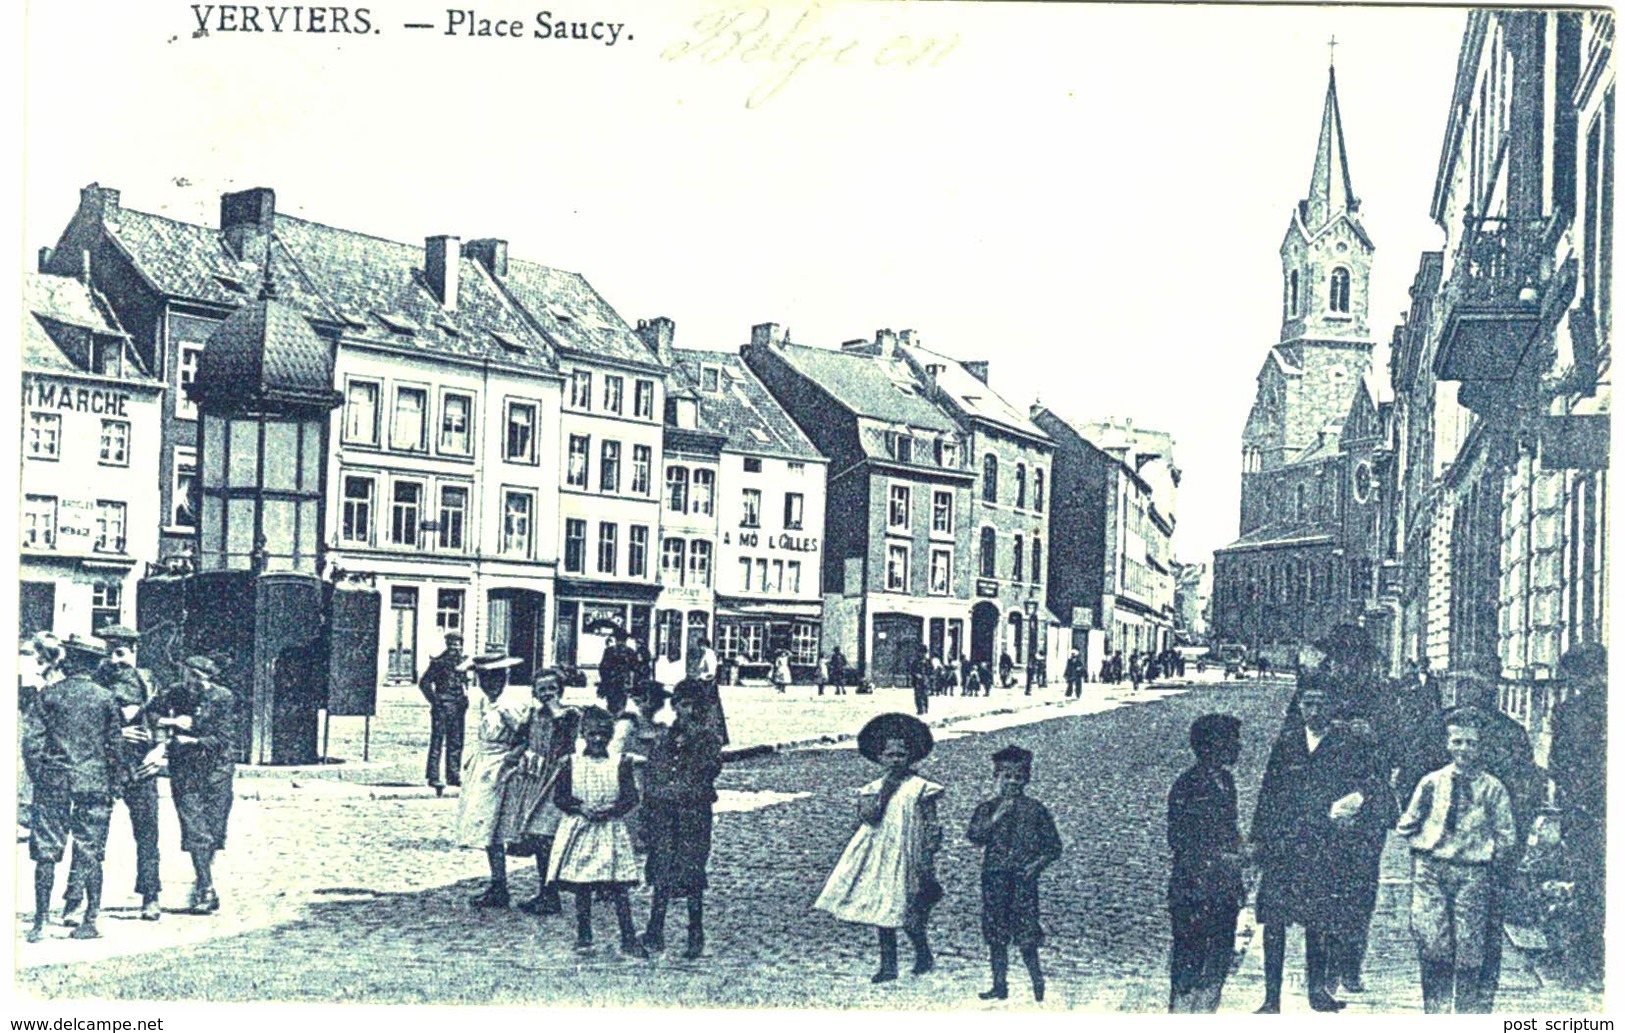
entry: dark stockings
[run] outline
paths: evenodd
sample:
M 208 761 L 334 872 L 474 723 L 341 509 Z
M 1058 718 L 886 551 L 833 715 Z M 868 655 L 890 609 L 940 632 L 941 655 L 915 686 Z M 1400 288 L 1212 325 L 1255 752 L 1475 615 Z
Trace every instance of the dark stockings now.
M 636 934 L 633 926 L 629 896 L 625 887 L 617 885 L 596 891 L 608 896 L 614 907 L 621 940 L 623 947 L 636 942 Z M 593 939 L 592 928 L 592 905 L 595 889 L 583 888 L 575 891 L 578 945 L 590 945 Z
M 879 968 L 870 981 L 877 983 L 896 980 L 898 972 L 898 943 L 896 929 L 878 928 L 878 934 L 881 958 Z
M 191 858 L 198 892 L 205 892 L 212 889 L 212 850 L 198 850 L 191 853 Z
M 34 892 L 35 898 L 35 915 L 32 928 L 36 931 L 42 929 L 48 916 L 51 897 L 54 886 L 54 878 L 55 866 L 54 862 L 38 861 L 35 866 Z
M 490 889 L 491 893 L 505 892 L 508 886 L 505 850 L 502 846 L 487 846 L 486 851 L 491 877 Z

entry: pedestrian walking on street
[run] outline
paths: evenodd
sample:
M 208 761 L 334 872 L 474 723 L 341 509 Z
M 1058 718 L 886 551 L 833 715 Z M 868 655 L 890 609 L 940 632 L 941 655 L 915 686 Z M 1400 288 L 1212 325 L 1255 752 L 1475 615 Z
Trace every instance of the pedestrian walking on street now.
M 845 695 L 848 672 L 848 664 L 841 650 L 837 647 L 831 650 L 829 664 L 829 676 L 834 688 L 834 695 Z
M 976 806 L 966 832 L 970 842 L 984 848 L 981 879 L 983 937 L 989 948 L 992 988 L 979 994 L 981 1000 L 1007 999 L 1008 993 L 1009 946 L 1015 943 L 1029 974 L 1034 1001 L 1044 1001 L 1045 983 L 1038 951 L 1043 942 L 1037 881 L 1044 869 L 1060 857 L 1063 847 L 1048 807 L 1024 794 L 1031 777 L 1032 752 L 1012 745 L 992 754 L 996 795 Z
M 159 730 L 168 729 L 168 763 L 172 796 L 180 825 L 182 849 L 190 855 L 196 879 L 188 907 L 194 914 L 216 913 L 222 904 L 213 882 L 213 859 L 225 846 L 233 798 L 237 748 L 235 696 L 217 681 L 221 674 L 213 659 L 195 655 L 184 662 L 183 681 L 153 702 Z
M 685 959 L 699 958 L 704 950 L 703 904 L 712 834 L 712 807 L 717 798 L 714 783 L 722 769 L 721 744 L 703 720 L 704 690 L 698 682 L 684 681 L 670 699 L 675 716 L 672 725 L 661 728 L 651 746 L 645 772 L 646 794 L 641 802 L 643 831 L 647 847 L 646 880 L 653 890 L 649 920 L 642 941 L 649 953 L 664 950 L 664 927 L 669 902 L 675 898 L 686 898 L 688 923 Z
M 467 710 L 469 705 L 468 690 L 470 663 L 463 654 L 463 636 L 455 631 L 445 635 L 445 648 L 441 654 L 432 658 L 419 683 L 419 688 L 429 705 L 431 727 L 425 773 L 427 784 L 441 794 L 446 785 L 459 786 Z
M 1084 679 L 1084 663 L 1078 650 L 1072 650 L 1070 654 L 1065 668 L 1066 694 L 1068 698 L 1081 698 L 1082 686 Z
M 457 841 L 460 846 L 486 851 L 491 879 L 485 891 L 470 900 L 471 906 L 483 908 L 506 908 L 510 903 L 506 866 L 506 846 L 499 818 L 503 799 L 502 775 L 516 765 L 528 742 L 524 730 L 531 713 L 531 702 L 505 694 L 510 669 L 522 662 L 517 658 L 494 653 L 475 658 L 474 667 L 482 694 L 476 740 L 464 766 L 458 812 Z
M 560 705 L 562 687 L 558 672 L 546 671 L 537 678 L 532 690 L 534 702 L 523 727 L 524 750 L 513 767 L 501 779 L 500 836 L 508 856 L 535 858 L 538 878 L 537 897 L 518 905 L 518 910 L 537 915 L 554 915 L 563 912 L 558 889 L 549 884 L 547 870 L 554 836 L 562 816 L 553 802 L 553 790 L 560 773 L 574 751 L 579 725 L 578 711 Z
M 1363 835 L 1361 824 L 1381 812 L 1367 803 L 1388 792 L 1386 778 L 1362 743 L 1332 723 L 1332 697 L 1324 681 L 1312 675 L 1299 689 L 1268 760 L 1250 834 L 1262 873 L 1256 904 L 1257 919 L 1264 928 L 1265 997 L 1260 1013 L 1279 1012 L 1287 926 L 1294 923 L 1305 928 L 1305 979 L 1309 1003 L 1315 1011 L 1339 1011 L 1345 1006 L 1332 995 L 1336 939 L 1348 936 L 1361 918 L 1358 902 L 1359 848 Z
M 137 869 L 135 891 L 141 900 L 140 918 L 151 922 L 160 919 L 159 829 L 157 779 L 162 751 L 156 751 L 156 719 L 147 708 L 154 695 L 149 673 L 138 668 L 136 650 L 140 634 L 124 625 L 112 625 L 101 628 L 98 636 L 109 645 L 110 655 L 97 667 L 96 680 L 113 692 L 123 717 L 124 763 L 126 771 L 120 796 L 126 807 L 136 847 Z M 72 913 L 83 900 L 83 873 L 77 853 L 69 873 L 63 912 Z
M 1480 766 L 1480 727 L 1487 716 L 1473 707 L 1461 707 L 1449 715 L 1447 747 L 1453 763 L 1424 777 L 1399 823 L 1398 831 L 1409 838 L 1413 862 L 1411 924 L 1420 955 L 1424 1010 L 1429 1013 L 1486 1013 L 1491 1010 L 1482 992 L 1481 979 L 1487 938 L 1502 931 L 1489 923 L 1495 860 L 1512 853 L 1516 832 L 1506 787 Z
M 830 680 L 830 665 L 828 657 L 820 654 L 815 670 L 815 679 L 817 686 L 817 695 L 824 696 L 825 688 Z
M 578 950 L 589 951 L 593 945 L 591 906 L 595 894 L 609 899 L 615 908 L 622 952 L 639 958 L 648 956 L 633 927 L 628 890 L 639 881 L 639 867 L 624 817 L 639 802 L 630 759 L 609 753 L 614 721 L 607 711 L 594 707 L 584 711 L 580 720 L 585 752 L 571 757 L 555 784 L 554 803 L 564 815 L 555 837 L 549 865 L 549 881 L 575 894 Z
M 79 940 L 99 937 L 97 922 L 101 900 L 103 855 L 113 802 L 125 777 L 122 717 L 112 692 L 91 677 L 102 657 L 96 648 L 70 640 L 65 644 L 61 680 L 42 688 L 35 702 L 33 718 L 24 729 L 23 756 L 34 787 L 30 825 L 29 854 L 34 863 L 34 918 L 26 937 L 29 943 L 41 941 L 50 906 L 56 867 L 71 840 L 76 863 L 81 856 L 86 910 L 80 923 L 70 936 Z
M 999 662 L 999 678 L 1001 687 L 1006 688 L 1012 687 L 1014 683 L 1013 673 L 1014 662 L 1010 654 L 1007 650 L 1001 656 Z
M 771 680 L 778 692 L 783 695 L 792 681 L 788 651 L 780 650 L 775 653 L 771 669 Z
M 1236 791 L 1230 769 L 1240 757 L 1240 720 L 1225 714 L 1205 714 L 1190 725 L 1189 742 L 1197 762 L 1176 778 L 1167 801 L 1167 834 L 1172 860 L 1167 893 L 1172 929 L 1169 1012 L 1174 1013 L 1216 1013 L 1233 958 L 1237 919 L 1246 897 Z
M 933 673 L 932 662 L 927 646 L 919 645 L 917 656 L 909 668 L 910 685 L 912 689 L 916 714 L 924 716 L 929 711 L 929 697 L 932 690 Z
M 933 738 L 927 725 L 908 714 L 888 713 L 870 720 L 859 733 L 858 748 L 862 755 L 885 770 L 884 776 L 860 789 L 859 825 L 813 906 L 843 921 L 877 927 L 880 950 L 880 965 L 870 982 L 885 983 L 898 978 L 898 928 L 907 934 L 915 951 L 913 973 L 923 974 L 935 966 L 926 931 L 930 911 L 943 894 L 934 872 L 934 860 L 942 839 L 936 804 L 944 788 L 920 776 L 913 768 L 931 752 Z

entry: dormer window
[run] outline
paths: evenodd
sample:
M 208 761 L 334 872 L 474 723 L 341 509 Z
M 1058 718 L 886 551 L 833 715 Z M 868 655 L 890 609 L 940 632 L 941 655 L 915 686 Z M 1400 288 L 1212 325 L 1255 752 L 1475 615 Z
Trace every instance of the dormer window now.
M 701 388 L 708 393 L 717 393 L 720 389 L 720 370 L 716 367 L 706 366 L 701 369 Z
M 92 371 L 98 374 L 111 377 L 122 377 L 123 341 L 115 338 L 96 338 L 93 343 L 92 362 Z
M 375 311 L 374 314 L 379 321 L 390 330 L 401 335 L 410 336 L 415 333 L 416 327 L 408 320 L 391 314 Z
M 897 460 L 904 463 L 912 462 L 913 438 L 907 434 L 899 434 L 896 439 L 895 451 Z
M 1350 275 L 1348 269 L 1341 267 L 1337 267 L 1331 272 L 1330 281 L 1329 309 L 1332 313 L 1345 314 L 1349 313 L 1350 299 Z

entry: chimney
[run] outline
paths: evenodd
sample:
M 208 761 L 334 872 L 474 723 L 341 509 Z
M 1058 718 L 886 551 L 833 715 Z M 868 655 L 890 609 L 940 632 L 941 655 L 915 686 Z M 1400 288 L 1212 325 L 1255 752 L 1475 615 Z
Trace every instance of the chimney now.
M 921 342 L 913 329 L 904 329 L 898 333 L 898 343 L 905 347 L 909 347 L 921 344 Z
M 779 346 L 785 343 L 783 328 L 780 324 L 770 322 L 753 325 L 751 343 L 753 347 Z
M 884 358 L 890 358 L 894 356 L 897 340 L 897 336 L 893 330 L 888 328 L 875 331 L 875 349 L 878 356 Z
M 120 193 L 117 189 L 99 187 L 95 182 L 81 190 L 81 208 L 104 217 L 120 207 Z
M 48 272 L 48 268 L 53 254 L 53 249 L 49 246 L 44 246 L 38 249 L 38 272 L 43 273 Z
M 508 269 L 508 241 L 488 237 L 469 241 L 464 244 L 462 250 L 463 255 L 479 262 L 489 273 L 498 278 L 506 277 Z
M 259 241 L 272 232 L 275 213 L 275 197 L 273 189 L 260 187 L 234 193 L 223 194 L 221 198 L 220 215 L 221 230 L 225 234 L 228 247 L 238 259 L 257 258 L 260 252 Z
M 872 354 L 874 350 L 874 344 L 866 339 L 854 339 L 843 342 L 841 346 L 843 352 L 858 354 Z
M 424 274 L 429 287 L 446 310 L 455 312 L 457 307 L 460 250 L 458 237 L 450 235 L 426 237 Z
M 989 368 L 989 362 L 985 360 L 965 361 L 961 363 L 962 367 L 975 378 L 985 384 L 988 384 Z
M 641 341 L 655 354 L 662 365 L 670 366 L 674 361 L 673 346 L 675 330 L 674 321 L 667 317 L 655 317 L 647 320 L 640 319 L 637 324 L 636 332 Z

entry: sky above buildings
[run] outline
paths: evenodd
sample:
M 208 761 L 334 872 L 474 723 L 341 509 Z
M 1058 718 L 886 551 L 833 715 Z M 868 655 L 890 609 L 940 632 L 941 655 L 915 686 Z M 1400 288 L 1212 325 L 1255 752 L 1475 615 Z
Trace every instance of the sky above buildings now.
M 553 38 L 535 38 L 539 5 L 503 1 L 474 15 L 522 22 L 523 39 L 448 35 L 448 9 L 423 0 L 372 5 L 367 34 L 213 31 L 194 37 L 200 5 L 58 0 L 31 5 L 27 38 L 24 251 L 54 242 L 88 182 L 121 189 L 127 206 L 213 224 L 221 191 L 269 185 L 284 212 L 409 242 L 440 234 L 506 237 L 514 255 L 583 273 L 626 318 L 672 316 L 681 348 L 736 349 L 756 321 L 782 322 L 800 344 L 829 346 L 885 328 L 914 328 L 935 351 L 991 362 L 992 385 L 1018 406 L 1034 400 L 1082 419 L 1119 415 L 1173 433 L 1183 473 L 1175 547 L 1182 560 L 1202 561 L 1236 533 L 1240 439 L 1257 372 L 1280 329 L 1279 245 L 1311 175 L 1332 36 L 1351 175 L 1376 252 L 1370 322 L 1380 346 L 1402 314 L 1419 254 L 1443 240 L 1427 216 L 1465 12 L 1443 9 L 1016 4 L 594 2 L 549 20 Z M 556 39 L 559 18 L 620 23 L 616 42 Z

